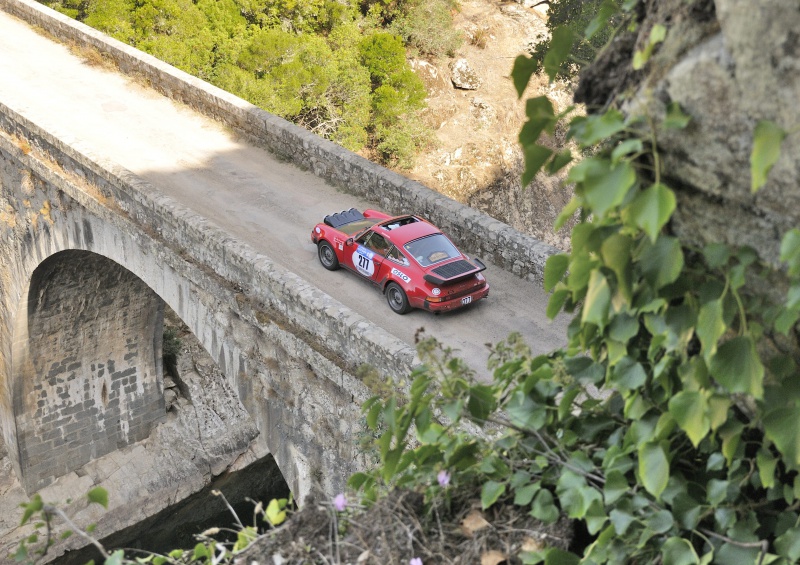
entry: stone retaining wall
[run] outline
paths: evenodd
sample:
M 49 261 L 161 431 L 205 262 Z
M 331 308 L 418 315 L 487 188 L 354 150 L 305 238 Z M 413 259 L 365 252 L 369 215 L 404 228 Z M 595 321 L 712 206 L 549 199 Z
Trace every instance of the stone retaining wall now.
M 249 136 L 257 143 L 302 168 L 309 169 L 322 178 L 347 192 L 373 201 L 389 213 L 413 213 L 424 216 L 449 234 L 459 246 L 519 276 L 538 283 L 542 281 L 544 265 L 547 258 L 558 250 L 499 221 L 450 199 L 420 184 L 378 165 L 250 104 L 243 100 L 31 0 L 0 0 L 0 8 L 64 40 L 92 46 L 112 60 L 123 73 L 143 78 L 151 86 L 164 94 L 224 123 L 232 128 Z

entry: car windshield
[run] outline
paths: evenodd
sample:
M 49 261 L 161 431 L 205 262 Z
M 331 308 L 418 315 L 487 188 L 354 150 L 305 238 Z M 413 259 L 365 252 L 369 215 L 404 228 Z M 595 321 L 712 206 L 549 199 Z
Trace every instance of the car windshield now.
M 444 260 L 461 256 L 461 254 L 455 246 L 442 234 L 434 234 L 407 243 L 404 247 L 415 259 L 421 266 L 426 267 Z

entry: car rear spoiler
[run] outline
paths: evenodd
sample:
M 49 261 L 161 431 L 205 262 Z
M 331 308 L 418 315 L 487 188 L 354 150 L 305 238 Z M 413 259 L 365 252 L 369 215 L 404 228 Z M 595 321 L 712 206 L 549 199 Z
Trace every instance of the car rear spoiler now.
M 485 264 L 480 260 L 475 258 L 470 261 L 462 259 L 441 266 L 434 269 L 423 277 L 426 281 L 438 286 L 442 286 L 459 282 L 465 280 L 486 269 Z
M 323 223 L 336 229 L 344 225 L 352 223 L 360 220 L 364 220 L 365 216 L 358 210 L 352 207 L 351 209 L 337 213 L 326 215 L 323 220 Z

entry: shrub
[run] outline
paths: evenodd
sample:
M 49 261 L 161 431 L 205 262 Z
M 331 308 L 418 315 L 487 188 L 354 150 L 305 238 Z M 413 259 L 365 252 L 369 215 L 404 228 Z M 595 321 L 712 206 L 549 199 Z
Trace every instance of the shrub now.
M 413 373 L 409 396 L 371 399 L 364 407 L 368 424 L 376 435 L 382 465 L 371 473 L 354 474 L 350 484 L 372 499 L 385 488 L 412 487 L 427 493 L 439 472 L 449 473 L 453 484 L 480 481 L 482 508 L 509 503 L 547 523 L 564 514 L 584 527 L 589 539 L 568 551 L 547 547 L 524 556 L 525 564 L 640 563 L 684 564 L 795 563 L 800 559 L 800 396 L 797 385 L 799 350 L 796 329 L 800 313 L 800 229 L 792 229 L 783 236 L 779 271 L 760 263 L 754 250 L 713 243 L 699 249 L 684 244 L 667 230 L 678 199 L 663 179 L 654 128 L 685 128 L 691 119 L 672 103 L 663 119 L 630 119 L 614 108 L 570 120 L 570 135 L 585 156 L 567 174 L 576 194 L 557 221 L 557 227 L 579 210 L 581 221 L 573 228 L 571 253 L 550 256 L 544 272 L 544 288 L 552 293 L 546 313 L 552 318 L 563 311 L 572 316 L 566 348 L 533 357 L 516 336 L 494 347 L 491 357 L 492 383 L 475 383 L 468 368 L 432 341 L 422 342 L 419 353 L 424 365 Z M 523 183 L 541 169 L 556 173 L 571 161 L 570 153 L 556 153 L 538 142 L 541 132 L 552 132 L 561 119 L 545 96 L 527 101 L 527 121 L 519 135 L 527 159 Z M 760 190 L 788 132 L 767 121 L 755 125 L 751 165 L 753 191 Z M 511 73 L 519 95 L 524 91 L 536 65 L 522 56 Z M 777 278 L 789 291 L 777 300 L 758 291 Z M 561 49 L 561 57 L 551 60 L 552 77 L 568 51 Z
M 463 33 L 453 28 L 453 21 L 451 12 L 452 2 L 448 0 L 434 0 L 429 2 L 413 4 L 406 12 L 399 15 L 391 24 L 388 29 L 402 38 L 408 46 L 423 55 L 434 56 L 448 56 L 452 57 L 463 42 Z

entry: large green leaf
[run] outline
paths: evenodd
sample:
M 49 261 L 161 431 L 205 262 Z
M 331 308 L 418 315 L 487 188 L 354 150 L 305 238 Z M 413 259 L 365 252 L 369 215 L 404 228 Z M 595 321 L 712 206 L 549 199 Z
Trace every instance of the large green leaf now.
M 780 260 L 787 263 L 790 276 L 796 276 L 800 275 L 800 229 L 795 228 L 785 233 L 782 239 L 780 247 Z
M 493 505 L 505 492 L 506 484 L 494 481 L 488 481 L 482 486 L 481 498 L 482 508 L 486 509 Z
M 614 527 L 615 532 L 618 536 L 622 536 L 636 519 L 629 512 L 616 508 L 610 511 L 609 516 L 611 522 Z
M 552 133 L 555 122 L 554 108 L 548 97 L 543 95 L 526 100 L 526 116 L 528 120 L 523 126 L 519 135 L 520 142 L 523 146 L 536 143 L 542 131 L 547 131 Z
M 800 560 L 800 527 L 793 527 L 785 532 L 775 540 L 775 546 L 779 554 L 784 557 L 790 562 L 795 563 Z
M 634 70 L 640 70 L 647 62 L 649 60 L 656 45 L 664 40 L 667 32 L 667 28 L 661 24 L 657 24 L 652 27 L 649 35 L 648 42 L 643 50 L 639 51 L 637 50 L 634 54 L 632 65 Z
M 614 164 L 604 159 L 595 158 L 586 160 L 572 168 L 569 175 L 579 181 L 585 203 L 588 209 L 598 217 L 603 217 L 610 210 L 620 204 L 636 181 L 636 174 L 631 164 L 623 161 Z M 575 171 L 578 167 L 582 166 L 581 170 Z
M 542 489 L 535 496 L 531 509 L 530 514 L 537 519 L 549 524 L 554 522 L 560 517 L 560 511 L 555 505 L 552 493 L 546 489 Z
M 599 491 L 588 485 L 584 477 L 570 470 L 564 470 L 559 479 L 557 485 L 557 492 L 562 509 L 569 517 L 580 519 L 584 518 L 592 505 L 596 500 L 602 504 L 602 496 Z
M 684 113 L 679 103 L 674 101 L 667 106 L 667 113 L 662 123 L 663 127 L 670 129 L 682 129 L 686 127 L 691 120 L 691 116 Z
M 763 421 L 766 435 L 784 456 L 785 461 L 794 469 L 800 468 L 800 407 L 796 406 L 775 408 L 766 414 Z
M 548 148 L 541 145 L 534 144 L 522 147 L 525 161 L 525 169 L 522 176 L 521 181 L 523 187 L 527 187 L 544 164 L 553 152 Z
M 566 254 L 555 254 L 548 257 L 545 264 L 544 277 L 544 287 L 545 291 L 550 292 L 555 286 L 562 279 L 568 268 L 570 257 Z
M 636 389 L 644 385 L 647 380 L 647 375 L 644 369 L 640 363 L 634 359 L 626 356 L 621 359 L 614 368 L 611 377 L 611 382 L 617 390 L 624 391 Z
M 546 310 L 546 315 L 550 320 L 554 319 L 558 314 L 567 300 L 571 295 L 571 291 L 566 288 L 560 288 L 552 294 L 548 302 Z
M 603 493 L 606 505 L 612 505 L 631 489 L 628 481 L 622 473 L 616 470 L 607 473 L 606 480 L 603 490 Z
M 645 521 L 645 524 L 649 529 L 658 534 L 662 534 L 667 532 L 674 526 L 675 521 L 671 512 L 667 509 L 654 512 L 648 516 Z
M 672 397 L 669 401 L 669 412 L 678 424 L 678 425 L 687 435 L 695 447 L 704 439 L 710 430 L 710 424 L 707 412 L 707 403 L 706 396 L 702 393 L 698 391 L 693 391 L 683 390 Z
M 584 323 L 591 323 L 596 325 L 602 329 L 607 325 L 611 294 L 608 282 L 598 268 L 591 273 L 588 289 L 584 302 L 581 321 Z
M 771 488 L 775 482 L 775 472 L 778 462 L 778 460 L 767 450 L 762 448 L 757 455 L 757 465 L 762 486 L 766 488 Z
M 677 537 L 671 537 L 662 545 L 661 553 L 663 561 L 663 565 L 699 565 L 700 562 L 694 548 L 688 540 Z
M 722 300 L 718 299 L 707 302 L 701 307 L 698 316 L 697 326 L 695 331 L 701 343 L 703 355 L 707 361 L 716 353 L 718 340 L 723 334 L 727 327 L 723 319 L 723 309 Z
M 518 98 L 522 96 L 529 82 L 531 76 L 536 72 L 538 65 L 534 59 L 523 55 L 519 55 L 514 62 L 511 74 L 513 83 L 518 94 Z
M 553 548 L 548 550 L 544 563 L 544 565 L 578 565 L 581 560 L 577 555 L 557 548 Z
M 603 2 L 597 10 L 597 14 L 587 26 L 584 32 L 585 39 L 590 39 L 601 30 L 609 26 L 611 17 L 619 11 L 617 3 L 612 0 L 604 0 Z
M 593 145 L 614 135 L 624 129 L 625 125 L 624 115 L 617 110 L 613 109 L 599 115 L 589 115 L 581 125 L 580 131 L 576 133 L 576 140 L 585 146 Z
M 639 449 L 639 474 L 640 480 L 647 491 L 658 499 L 666 487 L 669 479 L 669 463 L 664 449 L 660 443 L 653 442 L 649 442 L 641 445 Z
M 640 138 L 632 138 L 621 142 L 616 146 L 612 152 L 612 162 L 616 163 L 621 159 L 630 155 L 640 153 L 643 151 L 643 144 Z
M 601 248 L 601 254 L 606 265 L 611 268 L 616 276 L 619 290 L 626 300 L 630 301 L 632 298 L 631 275 L 631 255 L 632 241 L 630 237 L 618 233 L 610 236 L 603 241 Z
M 515 490 L 514 505 L 527 506 L 532 501 L 534 496 L 541 488 L 540 483 L 530 483 Z
M 756 192 L 766 184 L 768 174 L 780 156 L 780 146 L 788 133 L 772 122 L 763 120 L 757 123 L 754 135 L 753 146 L 750 158 L 751 172 L 751 192 Z
M 574 34 L 569 28 L 562 26 L 553 30 L 550 43 L 550 48 L 544 58 L 544 69 L 551 81 L 554 80 L 564 62 L 566 61 L 570 54 L 574 40 Z
M 547 413 L 546 406 L 538 404 L 528 395 L 521 390 L 516 390 L 512 395 L 507 404 L 506 409 L 510 422 L 515 426 L 525 429 L 539 429 L 546 423 Z
M 471 416 L 478 421 L 484 421 L 491 413 L 495 409 L 496 403 L 496 399 L 494 396 L 494 390 L 491 386 L 482 384 L 476 384 L 471 387 L 469 397 L 467 404 L 467 408 Z
M 760 360 L 752 337 L 748 335 L 743 335 L 734 338 L 722 344 L 711 359 L 709 370 L 714 379 L 729 392 L 750 394 L 759 399 L 763 396 L 763 389 L 764 367 Z
M 119 549 L 115 551 L 108 556 L 104 561 L 104 565 L 122 565 L 124 557 L 124 550 Z
M 670 218 L 675 208 L 676 200 L 673 191 L 663 184 L 654 184 L 638 194 L 628 208 L 631 220 L 647 234 L 652 242 L 655 241 L 661 229 Z
M 679 276 L 684 266 L 684 257 L 679 240 L 669 236 L 660 236 L 653 245 L 646 244 L 637 250 L 638 265 L 645 279 L 653 286 L 658 289 L 674 282 Z

